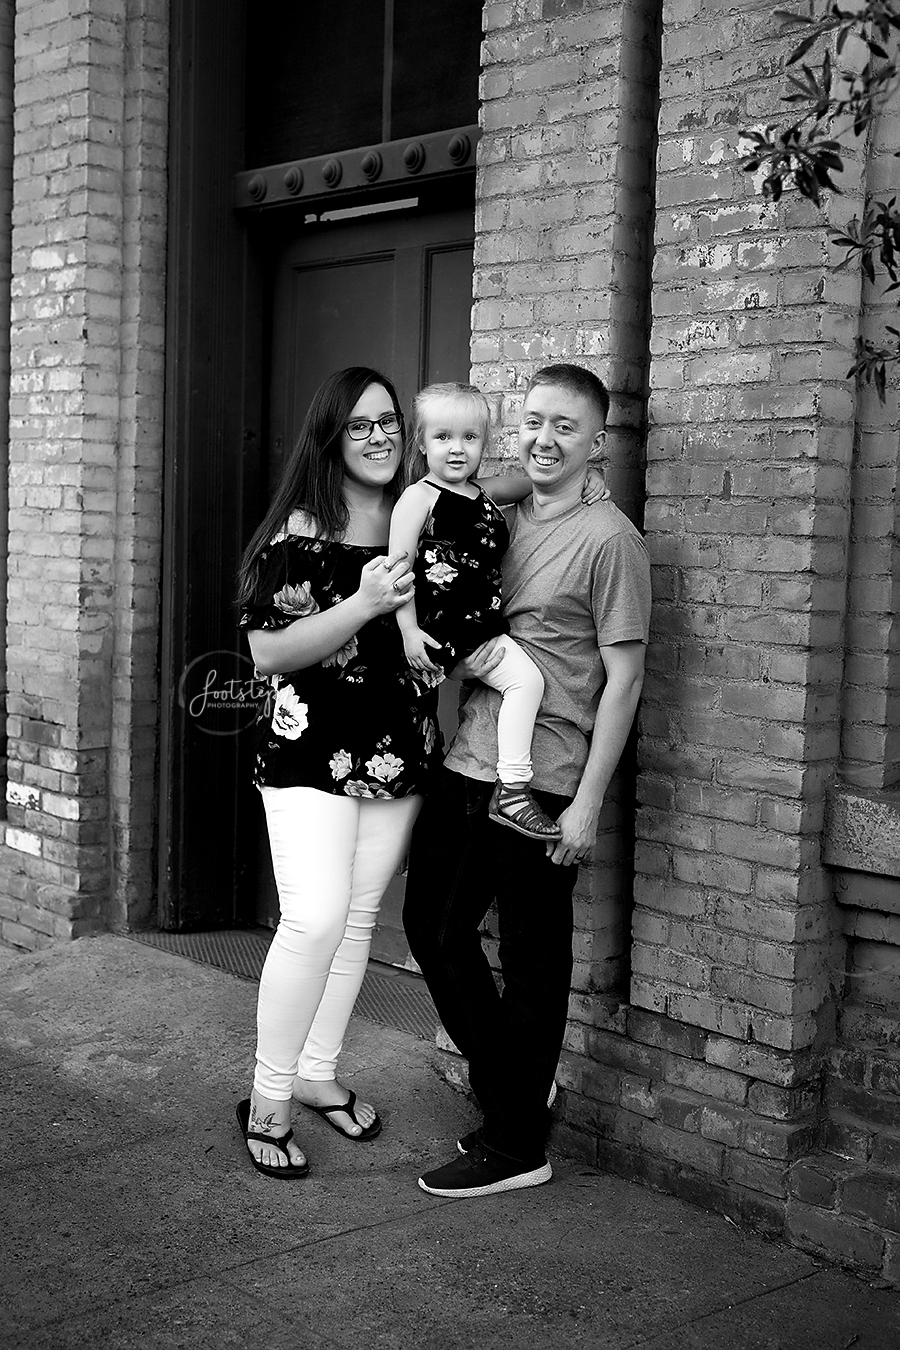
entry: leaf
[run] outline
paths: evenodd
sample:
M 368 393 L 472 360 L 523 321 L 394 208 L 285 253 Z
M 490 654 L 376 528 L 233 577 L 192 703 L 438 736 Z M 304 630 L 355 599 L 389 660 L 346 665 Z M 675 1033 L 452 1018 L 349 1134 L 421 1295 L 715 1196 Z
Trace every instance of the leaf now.
M 793 22 L 799 25 L 808 24 L 812 24 L 817 21 L 807 15 L 776 9 L 774 12 L 775 17 L 785 23 Z
M 819 38 L 821 34 L 817 31 L 804 38 L 794 51 L 790 55 L 787 60 L 788 65 L 793 64 L 809 51 Z

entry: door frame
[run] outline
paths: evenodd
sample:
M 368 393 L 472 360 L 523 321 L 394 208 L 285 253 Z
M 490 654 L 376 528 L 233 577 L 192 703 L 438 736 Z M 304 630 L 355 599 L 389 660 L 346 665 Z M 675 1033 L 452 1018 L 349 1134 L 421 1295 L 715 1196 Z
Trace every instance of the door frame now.
M 238 183 L 247 177 L 241 161 L 246 1 L 197 0 L 172 9 L 170 62 L 169 199 L 166 340 L 166 400 L 164 469 L 158 862 L 159 926 L 175 931 L 237 926 L 248 902 L 250 877 L 257 863 L 254 829 L 246 827 L 247 812 L 258 809 L 250 785 L 251 735 L 202 735 L 183 705 L 183 674 L 212 653 L 240 650 L 233 604 L 234 580 L 243 546 L 259 519 L 263 400 L 264 265 L 272 236 L 308 213 L 416 194 L 422 211 L 474 203 L 474 145 L 462 163 L 453 162 L 449 145 L 459 130 L 438 135 L 445 159 L 429 148 L 414 173 L 402 157 L 403 173 L 357 184 L 347 164 L 361 164 L 371 147 L 331 157 L 345 161 L 339 194 L 326 186 L 263 207 L 237 204 Z

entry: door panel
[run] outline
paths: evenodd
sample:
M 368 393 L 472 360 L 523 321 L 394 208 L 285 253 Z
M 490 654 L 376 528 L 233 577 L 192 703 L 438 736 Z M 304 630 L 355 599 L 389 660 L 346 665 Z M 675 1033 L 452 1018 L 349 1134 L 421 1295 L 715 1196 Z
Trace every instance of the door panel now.
M 427 382 L 464 381 L 469 378 L 469 357 L 472 285 L 472 249 L 471 245 L 452 249 L 430 250 L 427 257 L 428 279 L 427 287 L 426 354 Z
M 271 289 L 270 382 L 266 475 L 271 493 L 289 447 L 297 437 L 311 395 L 326 376 L 346 365 L 369 365 L 393 378 L 406 413 L 419 386 L 438 380 L 468 380 L 469 374 L 473 215 L 470 209 L 393 218 L 368 218 L 305 229 L 282 246 L 273 261 Z M 372 957 L 392 964 L 409 965 L 410 960 L 401 922 L 403 879 L 400 874 L 387 890 L 373 944 Z M 255 922 L 272 927 L 277 921 L 278 905 L 266 846 L 259 851 L 264 860 L 256 898 Z M 454 721 L 455 696 L 445 693 L 442 703 L 444 733 Z

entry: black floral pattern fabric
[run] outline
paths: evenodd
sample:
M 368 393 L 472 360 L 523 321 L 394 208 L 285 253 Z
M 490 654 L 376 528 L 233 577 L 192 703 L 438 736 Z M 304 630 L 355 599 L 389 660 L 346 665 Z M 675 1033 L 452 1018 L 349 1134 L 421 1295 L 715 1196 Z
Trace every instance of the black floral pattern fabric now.
M 398 626 L 393 614 L 372 619 L 333 655 L 303 670 L 264 677 L 269 687 L 258 716 L 254 782 L 261 787 L 308 786 L 336 795 L 393 800 L 423 791 L 430 770 L 440 758 L 441 743 L 436 714 L 436 694 L 423 696 L 406 662 Z M 357 592 L 362 567 L 386 550 L 290 534 L 290 525 L 260 554 L 260 584 L 253 604 L 240 612 L 239 626 L 245 629 L 276 629 L 333 606 Z
M 439 489 L 439 496 L 426 519 L 420 539 L 414 568 L 416 609 L 419 627 L 442 644 L 441 650 L 428 648 L 429 659 L 446 673 L 489 638 L 509 631 L 501 613 L 501 562 L 509 544 L 509 531 L 502 512 L 482 490 L 474 500 L 445 488 L 427 478 L 428 484 Z M 430 684 L 440 683 L 443 676 L 416 676 Z

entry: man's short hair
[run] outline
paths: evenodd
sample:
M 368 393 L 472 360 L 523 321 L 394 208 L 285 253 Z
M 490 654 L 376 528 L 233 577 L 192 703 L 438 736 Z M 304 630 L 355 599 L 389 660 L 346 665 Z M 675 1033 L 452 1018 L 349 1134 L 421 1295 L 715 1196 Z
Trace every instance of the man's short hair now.
M 526 396 L 538 385 L 559 385 L 588 400 L 601 415 L 604 427 L 608 414 L 610 401 L 608 392 L 602 381 L 592 372 L 584 368 L 569 364 L 561 363 L 540 368 L 531 376 L 526 389 Z

